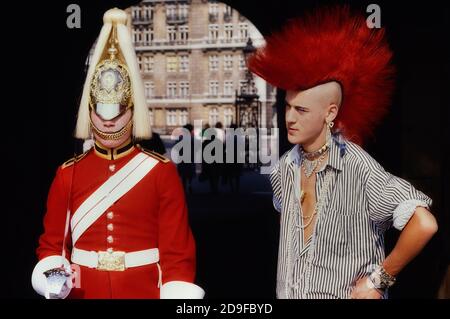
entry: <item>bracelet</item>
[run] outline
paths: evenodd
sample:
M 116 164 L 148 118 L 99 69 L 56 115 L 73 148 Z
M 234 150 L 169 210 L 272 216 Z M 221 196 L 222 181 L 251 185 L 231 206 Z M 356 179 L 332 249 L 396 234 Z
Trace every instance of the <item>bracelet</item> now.
M 370 278 L 370 276 L 366 278 L 366 286 L 370 289 L 375 289 L 382 297 L 385 293 L 385 290 L 383 290 L 379 288 L 378 289 Z
M 381 265 L 376 267 L 374 271 L 369 275 L 369 278 L 371 282 L 374 286 L 374 288 L 379 289 L 383 291 L 395 284 L 396 279 L 395 277 L 386 272 L 386 271 Z

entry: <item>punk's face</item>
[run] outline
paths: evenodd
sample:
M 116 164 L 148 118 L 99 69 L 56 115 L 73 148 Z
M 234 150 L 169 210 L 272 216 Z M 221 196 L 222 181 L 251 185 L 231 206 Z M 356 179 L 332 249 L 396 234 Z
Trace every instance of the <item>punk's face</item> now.
M 312 90 L 305 90 L 303 91 L 287 91 L 286 94 L 286 115 L 285 113 L 286 126 L 288 133 L 288 139 L 291 144 L 305 144 L 310 143 L 315 140 L 322 131 L 324 126 L 325 116 L 323 101 L 316 91 Z

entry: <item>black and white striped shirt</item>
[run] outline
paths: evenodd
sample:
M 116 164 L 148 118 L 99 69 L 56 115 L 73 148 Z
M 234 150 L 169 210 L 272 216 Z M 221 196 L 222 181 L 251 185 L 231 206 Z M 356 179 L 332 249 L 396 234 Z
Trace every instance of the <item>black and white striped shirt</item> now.
M 303 242 L 302 218 L 300 214 L 299 195 L 300 175 L 301 155 L 298 144 L 282 156 L 271 174 L 270 178 L 274 194 L 273 198 L 274 206 L 281 214 L 281 224 L 277 276 L 277 298 L 348 298 L 357 280 L 370 274 L 375 266 L 381 264 L 385 257 L 384 248 L 384 231 L 392 226 L 400 230 L 404 227 L 418 206 L 429 208 L 432 202 L 430 198 L 416 189 L 408 182 L 387 172 L 373 158 L 357 145 L 344 139 L 340 134 L 333 135 L 327 163 L 317 174 L 316 194 L 320 194 L 326 173 L 329 169 L 331 178 L 322 209 L 318 213 L 312 236 L 308 242 Z

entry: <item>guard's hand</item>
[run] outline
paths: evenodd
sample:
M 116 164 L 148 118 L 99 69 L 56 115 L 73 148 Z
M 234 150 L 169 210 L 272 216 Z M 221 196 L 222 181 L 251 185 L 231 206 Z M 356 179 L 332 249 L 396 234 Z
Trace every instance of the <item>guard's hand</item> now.
M 357 281 L 355 286 L 352 291 L 350 297 L 352 299 L 380 299 L 382 298 L 382 294 L 376 289 L 375 288 L 371 288 L 370 284 L 368 284 L 369 279 L 368 277 L 364 277 Z
M 73 281 L 76 274 L 69 268 L 64 268 L 63 266 L 54 268 L 43 273 L 46 277 L 46 284 L 45 299 L 63 299 L 67 297 L 73 287 Z

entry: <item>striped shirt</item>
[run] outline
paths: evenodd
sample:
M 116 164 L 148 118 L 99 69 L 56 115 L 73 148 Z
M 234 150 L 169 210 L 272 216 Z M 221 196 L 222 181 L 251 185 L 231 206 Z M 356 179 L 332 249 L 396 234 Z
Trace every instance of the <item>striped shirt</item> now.
M 274 206 L 281 214 L 279 247 L 277 273 L 277 298 L 286 298 L 318 299 L 325 298 L 348 298 L 357 280 L 370 274 L 376 265 L 381 264 L 385 258 L 384 247 L 384 231 L 393 226 L 401 231 L 418 206 L 429 208 L 432 202 L 430 198 L 416 189 L 408 182 L 387 172 L 373 158 L 357 145 L 337 134 L 332 137 L 327 164 L 316 175 L 316 193 L 318 198 L 328 174 L 328 189 L 322 206 L 318 213 L 312 236 L 304 244 L 299 199 L 300 171 L 302 159 L 298 144 L 283 155 L 272 171 L 270 178 L 274 194 L 273 199 Z

